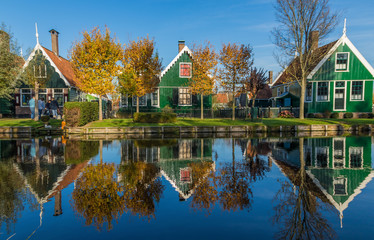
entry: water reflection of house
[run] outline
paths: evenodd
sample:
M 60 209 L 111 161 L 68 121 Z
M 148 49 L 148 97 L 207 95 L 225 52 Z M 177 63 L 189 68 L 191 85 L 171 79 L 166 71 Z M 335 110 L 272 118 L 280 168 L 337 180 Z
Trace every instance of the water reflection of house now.
M 371 166 L 371 137 L 336 137 L 334 138 L 314 138 L 304 140 L 304 155 L 306 168 L 306 172 L 312 182 L 323 194 L 326 199 L 339 211 L 341 220 L 343 217 L 343 211 L 347 208 L 349 203 L 366 187 L 367 183 L 371 181 L 374 176 L 374 172 Z M 300 158 L 298 146 L 298 142 L 293 141 L 275 144 L 272 152 L 272 156 L 277 164 L 280 162 L 289 166 L 296 167 L 300 167 Z
M 122 145 L 121 156 L 122 162 L 135 161 L 140 161 L 150 163 L 155 163 L 159 167 L 161 175 L 174 187 L 179 194 L 180 200 L 187 200 L 192 194 L 198 180 L 193 177 L 192 165 L 204 162 L 211 162 L 211 166 L 210 170 L 214 169 L 214 163 L 212 160 L 212 139 L 174 139 L 172 140 L 126 140 L 122 141 Z

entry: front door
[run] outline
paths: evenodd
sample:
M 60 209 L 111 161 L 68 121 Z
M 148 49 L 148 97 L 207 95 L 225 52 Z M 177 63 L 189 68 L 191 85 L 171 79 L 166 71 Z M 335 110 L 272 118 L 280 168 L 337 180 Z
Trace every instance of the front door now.
M 345 82 L 341 81 L 335 83 L 335 87 L 334 104 L 334 110 L 345 110 Z

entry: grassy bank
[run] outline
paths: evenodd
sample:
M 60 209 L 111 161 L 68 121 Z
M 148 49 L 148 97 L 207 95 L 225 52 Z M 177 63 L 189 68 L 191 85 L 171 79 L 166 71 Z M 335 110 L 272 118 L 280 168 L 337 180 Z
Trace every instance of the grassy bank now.
M 86 126 L 91 127 L 122 127 L 145 126 L 235 126 L 242 125 L 260 126 L 264 125 L 269 126 L 281 126 L 304 125 L 325 125 L 334 124 L 353 125 L 370 124 L 374 124 L 374 119 L 306 119 L 302 120 L 296 119 L 284 119 L 280 118 L 270 119 L 264 119 L 257 121 L 241 120 L 237 120 L 233 121 L 229 119 L 205 119 L 203 120 L 195 118 L 178 118 L 175 123 L 163 123 L 159 124 L 151 123 L 148 124 L 144 123 L 135 123 L 130 119 L 107 119 L 100 121 L 96 121 L 91 123 Z
M 36 121 L 29 119 L 16 119 L 7 118 L 3 119 L 0 119 L 0 127 L 4 126 L 5 127 L 13 126 L 32 127 L 39 127 L 44 126 L 44 123 L 40 121 Z M 60 127 L 61 126 L 61 122 L 62 120 L 51 119 L 50 122 L 51 125 L 56 127 Z

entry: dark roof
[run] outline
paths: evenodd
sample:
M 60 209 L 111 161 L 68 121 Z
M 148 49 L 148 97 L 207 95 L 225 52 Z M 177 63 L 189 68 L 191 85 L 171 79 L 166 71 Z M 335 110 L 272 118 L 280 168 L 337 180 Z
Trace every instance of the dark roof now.
M 299 66 L 298 57 L 295 57 L 291 62 L 286 69 L 286 70 L 281 73 L 281 74 L 273 84 L 272 86 L 276 86 L 281 85 L 285 83 L 296 81 L 296 80 L 293 76 L 297 75 L 297 78 L 300 78 L 301 74 Z M 335 41 L 320 47 L 315 50 L 313 55 L 317 58 L 313 62 L 313 63 L 310 67 L 309 72 L 311 72 L 325 56 L 336 43 L 338 40 Z
M 226 93 L 217 93 L 215 96 L 215 103 L 228 103 L 229 101 L 228 94 Z
M 60 71 L 71 86 L 77 86 L 77 83 L 73 69 L 70 62 L 66 59 L 60 56 L 58 56 L 48 49 L 44 47 L 43 48 L 47 54 L 53 62 L 57 67 L 59 71 Z

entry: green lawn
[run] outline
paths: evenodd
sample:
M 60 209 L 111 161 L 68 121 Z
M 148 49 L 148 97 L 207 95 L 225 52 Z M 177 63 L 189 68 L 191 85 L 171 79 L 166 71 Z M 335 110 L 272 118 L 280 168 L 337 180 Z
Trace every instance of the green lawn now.
M 163 123 L 159 124 L 151 123 L 133 123 L 131 119 L 107 119 L 100 121 L 96 121 L 91 123 L 86 126 L 91 127 L 122 127 L 145 126 L 227 126 L 244 125 L 259 126 L 263 125 L 270 126 L 281 126 L 304 125 L 317 125 L 340 124 L 348 125 L 365 124 L 374 124 L 374 119 L 306 119 L 302 120 L 296 119 L 284 119 L 280 118 L 270 119 L 264 119 L 252 122 L 248 120 L 237 120 L 233 121 L 229 119 L 206 119 L 202 120 L 197 118 L 178 118 L 175 123 Z
M 24 126 L 39 127 L 44 126 L 44 123 L 40 121 L 36 121 L 29 119 L 19 119 L 3 118 L 5 119 L 0 119 L 0 127 L 3 126 Z M 61 126 L 61 122 L 62 120 L 51 119 L 49 123 L 53 126 L 59 127 Z

